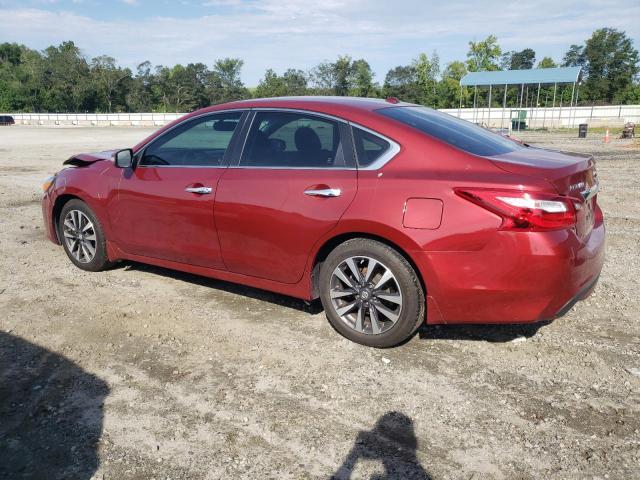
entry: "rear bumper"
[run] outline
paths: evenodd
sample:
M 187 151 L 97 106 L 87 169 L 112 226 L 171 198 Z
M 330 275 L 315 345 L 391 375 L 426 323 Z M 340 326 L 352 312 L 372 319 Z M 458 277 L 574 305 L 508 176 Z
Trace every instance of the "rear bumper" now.
M 577 302 L 588 298 L 595 289 L 599 279 L 599 276 L 594 280 L 582 290 L 579 292 L 556 313 L 555 316 L 550 318 L 549 320 L 553 320 L 557 318 L 561 317 L 567 313 Z
M 578 301 L 585 298 L 593 291 L 604 263 L 605 243 L 605 227 L 601 220 L 594 228 L 586 240 L 580 240 L 573 231 L 537 232 L 515 232 L 497 231 L 493 239 L 480 250 L 472 252 L 422 252 L 418 265 L 423 272 L 428 293 L 427 311 L 437 313 L 427 317 L 427 323 L 528 323 L 552 319 L 564 314 Z

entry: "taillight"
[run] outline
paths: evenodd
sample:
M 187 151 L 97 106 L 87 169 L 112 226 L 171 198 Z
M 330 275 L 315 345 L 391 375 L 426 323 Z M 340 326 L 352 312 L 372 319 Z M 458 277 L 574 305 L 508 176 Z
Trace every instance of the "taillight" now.
M 563 229 L 575 227 L 576 222 L 576 212 L 572 199 L 551 194 L 537 193 L 531 193 L 513 190 L 473 189 L 460 188 L 454 190 L 458 195 L 500 216 L 503 220 L 501 230 L 542 231 Z

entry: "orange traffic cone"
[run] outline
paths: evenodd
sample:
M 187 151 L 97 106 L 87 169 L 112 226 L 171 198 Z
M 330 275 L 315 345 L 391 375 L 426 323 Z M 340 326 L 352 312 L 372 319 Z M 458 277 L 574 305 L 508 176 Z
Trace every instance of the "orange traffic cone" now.
M 609 143 L 610 141 L 610 134 L 608 129 L 607 128 L 604 139 L 604 143 Z

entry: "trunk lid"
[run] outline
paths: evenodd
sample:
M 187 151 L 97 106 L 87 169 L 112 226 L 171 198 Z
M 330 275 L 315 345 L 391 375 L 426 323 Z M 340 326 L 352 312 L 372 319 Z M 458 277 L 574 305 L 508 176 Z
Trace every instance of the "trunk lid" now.
M 544 179 L 553 186 L 560 195 L 573 198 L 577 216 L 576 221 L 576 232 L 579 238 L 587 238 L 593 228 L 595 219 L 598 185 L 594 156 L 529 147 L 487 158 L 499 168 L 509 172 Z

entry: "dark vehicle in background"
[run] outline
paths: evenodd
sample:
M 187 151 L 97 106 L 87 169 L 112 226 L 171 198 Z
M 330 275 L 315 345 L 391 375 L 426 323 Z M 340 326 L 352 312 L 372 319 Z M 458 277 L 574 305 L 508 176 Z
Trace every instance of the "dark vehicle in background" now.
M 13 117 L 8 115 L 0 115 L 0 124 L 1 126 L 5 126 L 14 125 L 15 123 L 15 121 Z

